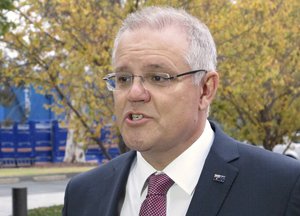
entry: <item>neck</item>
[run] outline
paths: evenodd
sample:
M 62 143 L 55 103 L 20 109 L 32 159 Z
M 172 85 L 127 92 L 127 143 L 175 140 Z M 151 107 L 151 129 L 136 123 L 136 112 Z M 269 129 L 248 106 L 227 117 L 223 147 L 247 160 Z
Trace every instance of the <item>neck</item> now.
M 199 133 L 190 140 L 185 144 L 178 145 L 177 148 L 170 148 L 169 150 L 165 151 L 154 151 L 156 152 L 151 151 L 147 151 L 141 152 L 142 157 L 155 169 L 159 171 L 160 171 L 164 170 L 167 166 L 179 156 L 186 150 L 200 137 L 204 130 L 205 124 L 203 124 Z
M 141 154 L 146 161 L 155 169 L 158 171 L 162 171 L 163 170 L 173 161 L 179 156 L 195 142 L 193 142 L 188 145 L 184 145 L 180 146 L 182 148 L 172 149 L 167 150 L 169 151 L 159 152 L 141 152 Z
M 157 155 L 153 156 L 146 153 L 141 152 L 142 157 L 156 170 L 159 171 L 165 170 L 163 169 L 168 166 L 176 157 L 171 157 L 169 156 L 168 158 L 160 157 Z

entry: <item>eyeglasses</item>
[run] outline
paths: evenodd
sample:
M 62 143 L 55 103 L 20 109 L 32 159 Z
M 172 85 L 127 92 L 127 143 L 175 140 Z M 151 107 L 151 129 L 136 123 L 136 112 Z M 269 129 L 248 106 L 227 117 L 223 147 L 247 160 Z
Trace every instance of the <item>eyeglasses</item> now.
M 207 73 L 207 71 L 202 69 L 199 70 L 195 70 L 175 75 L 171 76 L 171 75 L 167 73 L 155 72 L 146 73 L 146 74 L 142 76 L 140 75 L 134 75 L 130 73 L 124 72 L 111 73 L 104 77 L 103 79 L 104 81 L 105 79 L 108 90 L 113 91 L 121 90 L 125 90 L 129 89 L 132 85 L 135 77 L 140 77 L 142 81 L 143 84 L 146 85 L 156 88 L 161 87 L 166 87 L 170 85 L 172 81 L 180 77 L 201 72 Z

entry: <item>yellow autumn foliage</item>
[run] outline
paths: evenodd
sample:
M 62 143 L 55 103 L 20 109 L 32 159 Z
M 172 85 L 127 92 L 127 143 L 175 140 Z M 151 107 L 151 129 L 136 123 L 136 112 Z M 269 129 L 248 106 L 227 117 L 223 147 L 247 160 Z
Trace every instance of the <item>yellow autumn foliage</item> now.
M 299 38 L 300 2 L 296 0 L 189 0 L 185 1 L 173 0 L 128 0 L 124 7 L 114 1 L 82 0 L 24 0 L 18 6 L 17 10 L 21 24 L 13 31 L 8 32 L 1 40 L 8 48 L 17 52 L 18 56 L 12 59 L 5 59 L 6 65 L 2 72 L 2 78 L 8 80 L 15 85 L 22 83 L 31 84 L 40 89 L 41 93 L 53 94 L 55 102 L 50 108 L 58 114 L 67 113 L 69 127 L 85 131 L 86 137 L 76 137 L 85 140 L 89 137 L 99 137 L 100 128 L 106 124 L 112 122 L 112 98 L 106 89 L 102 77 L 111 70 L 111 51 L 114 36 L 123 18 L 129 13 L 140 7 L 150 5 L 165 5 L 184 8 L 207 24 L 215 39 L 218 50 L 218 69 L 221 79 L 220 89 L 211 111 L 211 117 L 221 123 L 225 131 L 229 133 L 236 138 L 257 144 L 261 144 L 270 150 L 276 144 L 281 142 L 284 136 L 292 137 L 295 132 L 300 129 L 300 123 L 297 119 L 300 108 L 300 75 L 299 68 L 300 42 Z

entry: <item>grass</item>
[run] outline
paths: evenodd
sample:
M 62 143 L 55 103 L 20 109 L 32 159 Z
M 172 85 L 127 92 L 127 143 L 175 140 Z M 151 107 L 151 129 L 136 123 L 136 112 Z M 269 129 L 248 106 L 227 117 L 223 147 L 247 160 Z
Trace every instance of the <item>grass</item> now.
M 95 167 L 95 165 L 93 166 L 71 166 L 63 167 L 65 166 L 57 167 L 45 167 L 47 166 L 41 167 L 29 167 L 9 168 L 1 168 L 0 175 L 0 177 L 9 177 L 28 176 L 36 175 L 51 174 L 62 174 L 78 172 L 83 172 L 91 169 Z
M 61 211 L 63 206 L 61 205 L 54 205 L 56 206 L 46 207 L 38 208 L 29 210 L 28 212 L 28 216 L 61 216 Z

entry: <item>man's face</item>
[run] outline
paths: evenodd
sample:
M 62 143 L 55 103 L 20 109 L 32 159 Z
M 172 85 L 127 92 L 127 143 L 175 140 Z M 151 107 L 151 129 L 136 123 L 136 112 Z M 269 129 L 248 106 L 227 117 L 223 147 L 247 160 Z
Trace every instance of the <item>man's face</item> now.
M 143 85 L 140 77 L 135 77 L 132 86 L 127 90 L 114 91 L 115 113 L 117 118 L 117 122 L 126 145 L 130 148 L 141 152 L 144 157 L 167 157 L 171 158 L 176 157 L 192 144 L 202 133 L 203 125 L 203 111 L 199 107 L 199 103 L 201 95 L 201 85 L 198 86 L 193 84 L 193 75 L 187 75 L 170 82 L 170 86 L 152 87 L 147 84 Z M 137 75 L 142 76 L 150 72 L 162 72 L 174 75 L 192 70 L 190 69 L 183 57 L 187 50 L 188 44 L 184 33 L 174 27 L 170 27 L 163 30 L 155 31 L 145 28 L 134 31 L 128 31 L 124 33 L 117 48 L 114 67 L 116 73 L 121 72 L 127 72 Z

